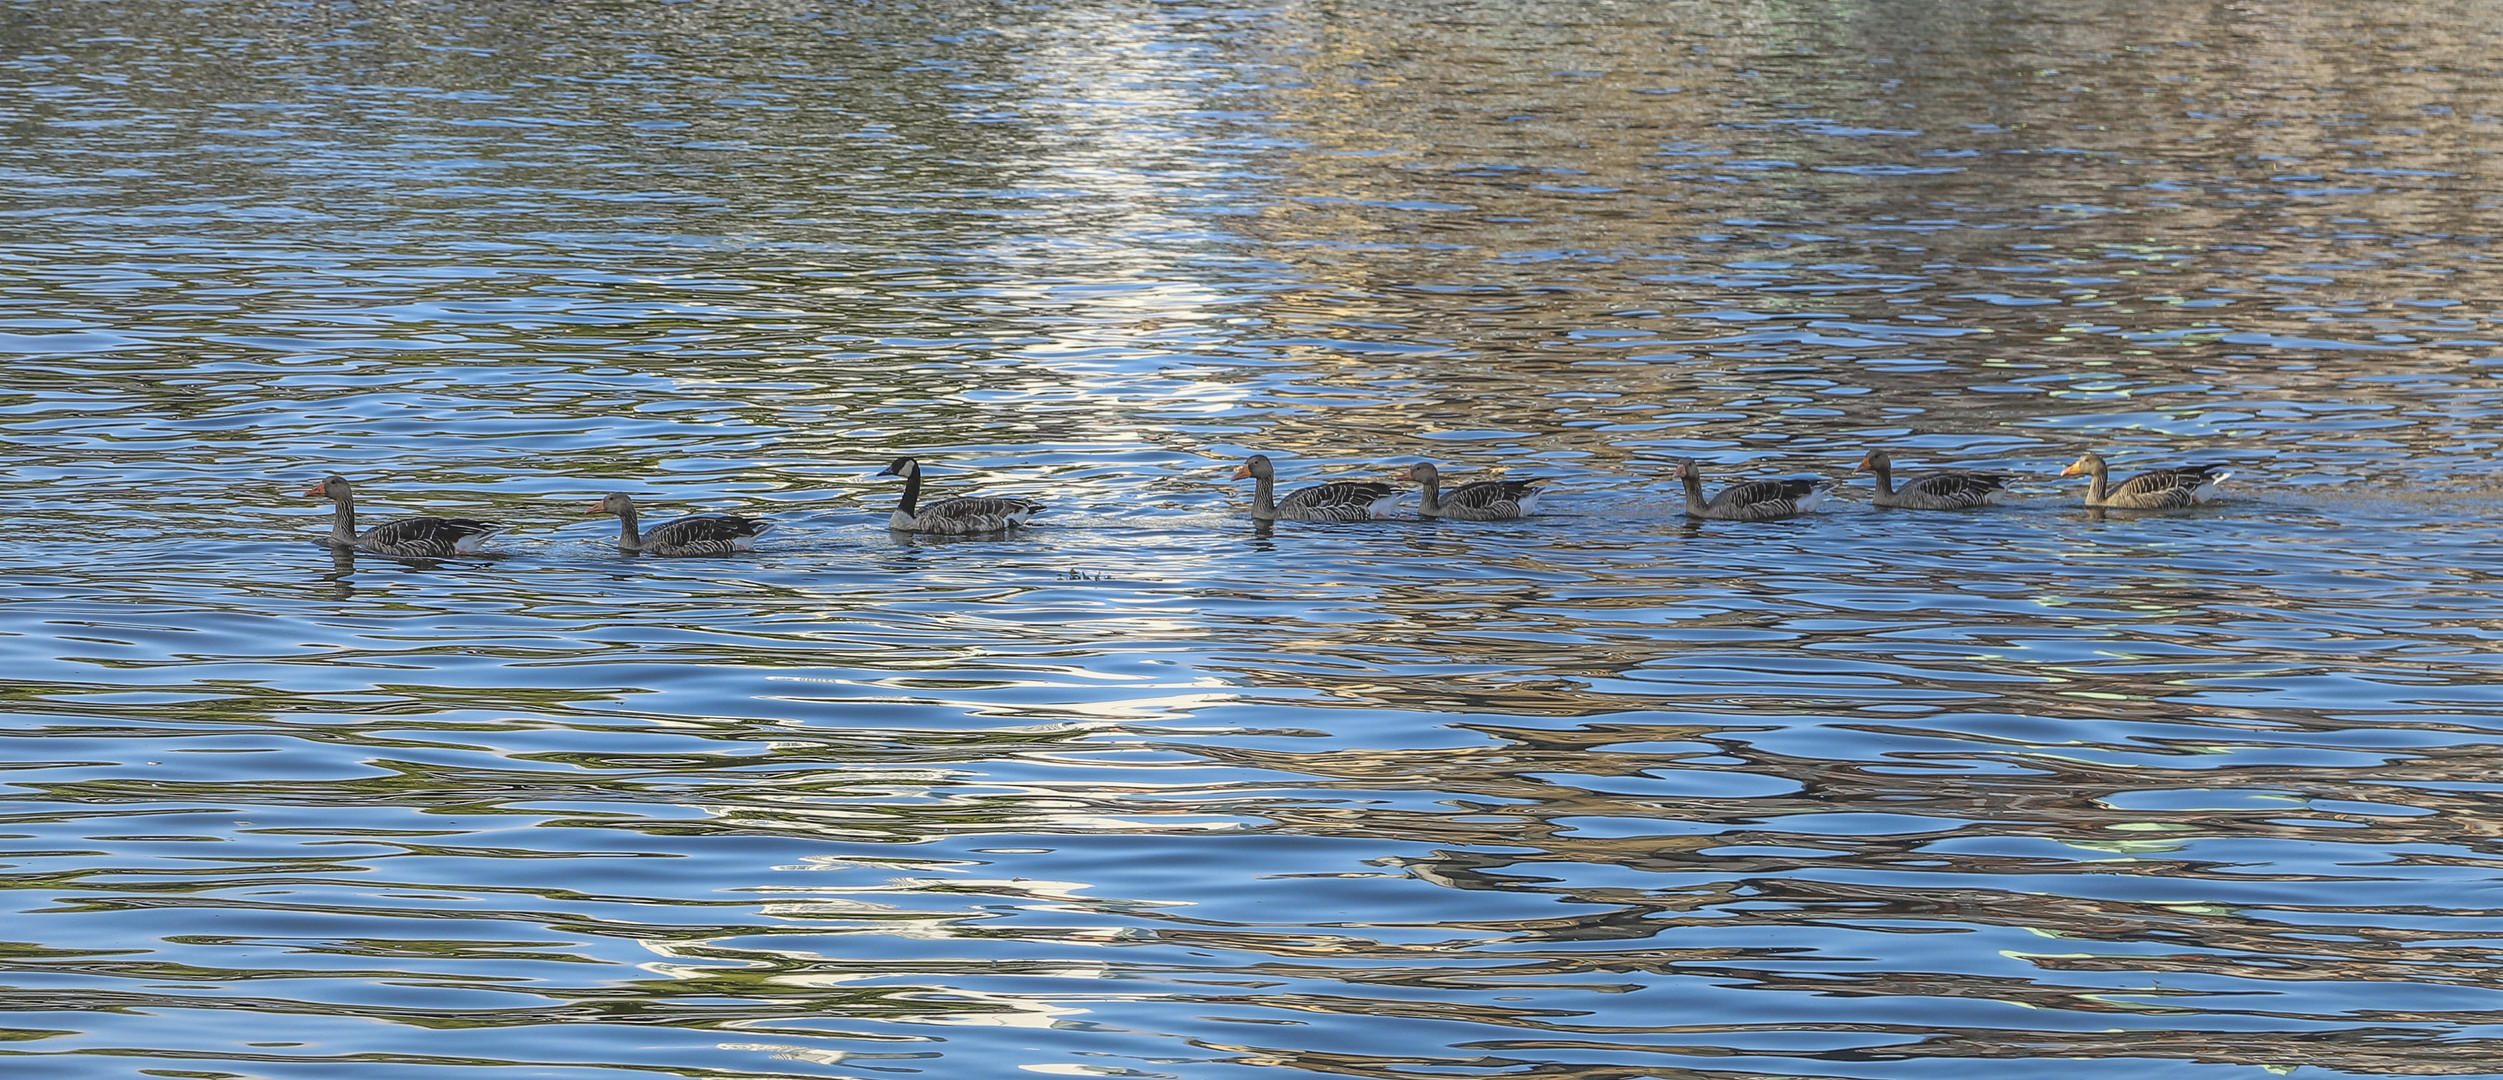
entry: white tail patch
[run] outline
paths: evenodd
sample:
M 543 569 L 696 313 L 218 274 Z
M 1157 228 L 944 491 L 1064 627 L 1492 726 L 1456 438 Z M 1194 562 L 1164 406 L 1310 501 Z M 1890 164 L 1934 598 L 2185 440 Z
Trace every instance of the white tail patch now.
M 2218 486 L 2233 474 L 2230 472 L 2217 472 L 2209 475 L 2206 480 L 2192 491 L 2191 497 L 2194 502 L 2207 502 L 2219 497 Z

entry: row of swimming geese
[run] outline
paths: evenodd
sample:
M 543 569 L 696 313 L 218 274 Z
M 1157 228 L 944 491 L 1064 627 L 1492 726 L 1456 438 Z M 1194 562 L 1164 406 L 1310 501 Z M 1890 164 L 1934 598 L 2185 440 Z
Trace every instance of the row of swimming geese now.
M 401 517 L 358 533 L 352 488 L 347 479 L 332 474 L 303 493 L 335 503 L 330 545 L 401 557 L 430 558 L 470 553 L 504 525 L 484 520 L 427 516 Z M 608 494 L 582 512 L 618 516 L 622 550 L 665 556 L 721 555 L 747 550 L 774 525 L 767 520 L 727 514 L 697 514 L 643 529 L 629 495 Z M 1402 493 L 1394 484 L 1375 481 L 1331 481 L 1275 498 L 1273 464 L 1255 453 L 1232 476 L 1256 481 L 1251 515 L 1255 520 L 1356 521 L 1391 516 Z M 921 504 L 922 467 L 910 456 L 898 458 L 877 475 L 903 477 L 904 493 L 888 524 L 900 532 L 966 535 L 1003 532 L 1020 526 L 1047 508 L 1034 500 L 1000 497 L 954 497 Z M 1751 521 L 1777 520 L 1813 511 L 1836 484 L 1823 478 L 1742 481 L 1706 498 L 1693 459 L 1678 459 L 1672 473 L 1684 487 L 1686 514 L 1698 518 Z M 2104 458 L 2088 452 L 2059 475 L 2089 475 L 2085 506 L 2124 509 L 2170 509 L 2209 501 L 2227 475 L 2215 464 L 2150 469 L 2113 486 Z M 1933 471 L 1895 484 L 1889 455 L 1873 449 L 1856 468 L 1874 474 L 1878 507 L 1924 510 L 1967 510 L 1999 503 L 2016 474 L 1965 470 Z M 1444 493 L 1435 465 L 1419 462 L 1399 475 L 1420 488 L 1420 516 L 1466 520 L 1509 520 L 1534 514 L 1545 478 L 1479 480 Z

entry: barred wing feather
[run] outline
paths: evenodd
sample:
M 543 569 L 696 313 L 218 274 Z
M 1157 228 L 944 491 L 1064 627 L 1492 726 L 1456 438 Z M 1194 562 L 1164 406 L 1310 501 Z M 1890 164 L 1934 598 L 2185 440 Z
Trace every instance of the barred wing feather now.
M 720 555 L 753 549 L 755 540 L 773 528 L 772 522 L 732 515 L 705 514 L 674 519 L 645 532 L 642 537 L 641 550 L 664 555 Z
M 1752 481 L 1734 485 L 1713 496 L 1706 506 L 1709 516 L 1737 520 L 1770 520 L 1810 512 L 1821 502 L 1826 492 L 1825 482 L 1814 478 Z
M 2223 466 L 2210 464 L 2181 466 L 2151 470 L 2132 477 L 2113 488 L 2104 498 L 2107 504 L 2138 508 L 2171 508 L 2191 506 L 2213 498 L 2215 486 L 2231 474 L 2216 472 Z
M 441 557 L 471 553 L 488 537 L 504 527 L 499 523 L 463 518 L 409 517 L 376 525 L 359 536 L 355 546 L 361 549 L 388 555 L 420 558 Z
M 1442 516 L 1487 519 L 1517 518 L 1534 513 L 1539 496 L 1536 485 L 1546 482 L 1544 477 L 1515 480 L 1496 480 L 1473 482 L 1441 495 L 1439 512 Z
M 908 521 L 893 522 L 895 528 L 947 534 L 970 534 L 1002 531 L 1021 524 L 1048 508 L 1038 502 L 1024 499 L 1000 497 L 954 497 L 922 505 Z
M 1968 509 L 1994 504 L 2004 497 L 2006 485 L 2015 479 L 2009 474 L 1949 471 L 1929 474 L 1916 478 L 1899 489 L 1892 500 L 1895 505 L 1926 509 Z
M 1360 521 L 1388 515 L 1392 512 L 1398 498 L 1398 490 L 1390 484 L 1374 482 L 1333 482 L 1299 490 L 1278 500 L 1276 508 L 1278 517 L 1303 521 Z

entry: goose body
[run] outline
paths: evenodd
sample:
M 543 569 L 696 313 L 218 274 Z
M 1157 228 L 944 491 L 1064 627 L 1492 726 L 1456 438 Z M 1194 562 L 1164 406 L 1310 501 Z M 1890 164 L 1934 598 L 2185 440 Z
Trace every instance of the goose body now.
M 2062 471 L 2061 476 L 2088 475 L 2091 481 L 2083 503 L 2089 507 L 2135 509 L 2163 509 L 2187 507 L 2216 499 L 2218 485 L 2231 475 L 2216 464 L 2191 465 L 2153 469 L 2133 476 L 2116 485 L 2109 484 L 2109 466 L 2100 455 L 2090 452 Z
M 1930 472 L 1911 478 L 1900 488 L 1894 487 L 1889 456 L 1882 450 L 1870 450 L 1856 468 L 1874 473 L 1877 490 L 1871 502 L 1878 507 L 1927 510 L 1963 510 L 1998 504 L 2006 496 L 2005 486 L 2016 478 L 2012 474 L 1954 470 Z
M 726 514 L 701 514 L 678 518 L 641 531 L 636 508 L 628 494 L 611 494 L 590 505 L 586 513 L 617 515 L 620 523 L 619 548 L 660 556 L 692 556 L 725 555 L 753 549 L 755 540 L 774 528 L 770 521 Z
M 336 548 L 351 549 L 404 558 L 437 558 L 473 553 L 484 540 L 505 527 L 500 523 L 475 519 L 416 516 L 394 519 L 358 533 L 352 487 L 346 479 L 333 473 L 303 492 L 304 497 L 326 497 L 334 503 L 333 527 L 324 542 Z
M 1327 483 L 1294 491 L 1281 500 L 1274 497 L 1274 467 L 1266 455 L 1254 454 L 1231 475 L 1236 479 L 1254 478 L 1255 488 L 1252 516 L 1255 520 L 1332 521 L 1361 521 L 1390 516 L 1395 511 L 1400 492 L 1388 483 L 1361 481 Z
M 921 468 L 912 456 L 899 457 L 878 475 L 902 476 L 907 484 L 898 507 L 889 517 L 889 526 L 894 531 L 962 535 L 1001 532 L 1021 525 L 1048 508 L 1032 500 L 997 497 L 955 497 L 920 505 Z
M 1776 520 L 1812 512 L 1831 490 L 1828 481 L 1810 478 L 1752 481 L 1731 485 L 1707 500 L 1703 497 L 1700 477 L 1692 459 L 1681 459 L 1675 463 L 1674 474 L 1684 485 L 1687 515 L 1710 519 L 1757 521 Z
M 1472 482 L 1445 494 L 1440 491 L 1437 467 L 1430 463 L 1418 463 L 1409 467 L 1406 478 L 1421 485 L 1419 516 L 1472 520 L 1507 520 L 1525 517 L 1535 512 L 1540 493 L 1536 486 L 1546 482 L 1546 478 L 1504 479 Z

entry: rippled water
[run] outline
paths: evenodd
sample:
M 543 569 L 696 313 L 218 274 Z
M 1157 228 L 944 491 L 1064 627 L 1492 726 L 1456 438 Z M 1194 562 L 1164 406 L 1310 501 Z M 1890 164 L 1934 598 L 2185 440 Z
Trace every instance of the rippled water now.
M 6 883 L 0 1073 L 12 1078 L 1334 1076 L 1525 1078 L 2503 1076 L 2498 502 L 2503 15 L 2473 3 L 1311 4 L 79 4 L 0 6 L 0 351 Z M 1534 521 L 1252 526 L 1232 466 L 1260 450 L 1291 486 L 1423 461 L 1557 479 Z M 1862 481 L 1809 520 L 1688 524 L 1667 469 L 1693 455 L 1713 480 L 1847 473 L 1870 449 L 2027 473 L 2014 506 L 1972 515 L 1874 511 Z M 327 471 L 353 476 L 370 517 L 422 510 L 512 521 L 490 557 L 421 565 L 322 549 L 326 507 L 296 494 Z M 622 557 L 582 503 L 605 492 L 777 521 L 759 554 L 699 561 Z M 884 529 L 896 454 L 922 454 L 935 492 L 1039 496 L 1049 524 L 1012 539 L 905 540 Z M 2057 469 L 2090 448 L 2135 467 L 2222 460 L 2234 498 L 2191 513 L 2090 514 Z

